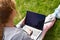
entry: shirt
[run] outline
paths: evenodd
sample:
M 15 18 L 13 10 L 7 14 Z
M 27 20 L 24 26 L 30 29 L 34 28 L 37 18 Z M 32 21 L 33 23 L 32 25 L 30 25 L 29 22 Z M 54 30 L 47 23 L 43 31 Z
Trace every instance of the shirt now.
M 34 40 L 32 39 L 31 39 L 29 35 L 21 28 L 11 27 L 13 28 L 9 27 L 5 27 L 4 29 L 3 40 Z

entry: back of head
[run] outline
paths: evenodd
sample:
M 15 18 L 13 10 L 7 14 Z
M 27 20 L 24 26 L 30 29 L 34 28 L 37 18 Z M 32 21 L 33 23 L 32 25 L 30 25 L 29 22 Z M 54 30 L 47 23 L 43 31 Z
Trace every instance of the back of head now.
M 11 0 L 1 0 L 0 3 L 0 24 L 4 24 L 4 23 L 8 22 L 9 16 L 13 13 L 11 13 L 15 8 L 15 3 Z
M 0 0 L 0 36 L 0 40 L 3 40 L 1 38 L 2 34 L 1 36 L 2 32 L 1 34 L 2 30 L 1 31 L 2 28 L 1 27 L 6 26 L 4 24 L 8 22 L 9 17 L 12 13 L 13 10 L 15 10 L 15 4 L 14 0 Z

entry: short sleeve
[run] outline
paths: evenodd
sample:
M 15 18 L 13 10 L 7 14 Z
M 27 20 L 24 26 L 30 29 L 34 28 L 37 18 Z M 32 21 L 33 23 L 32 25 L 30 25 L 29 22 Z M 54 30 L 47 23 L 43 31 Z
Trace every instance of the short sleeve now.
M 14 36 L 13 36 L 11 40 L 32 40 L 30 37 L 26 32 L 22 30 L 22 31 Z

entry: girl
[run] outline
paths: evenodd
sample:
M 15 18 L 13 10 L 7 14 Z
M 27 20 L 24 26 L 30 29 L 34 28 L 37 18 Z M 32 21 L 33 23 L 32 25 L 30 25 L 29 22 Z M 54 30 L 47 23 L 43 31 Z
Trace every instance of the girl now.
M 23 31 L 20 27 L 20 29 L 15 27 L 13 21 L 14 18 L 16 14 L 15 1 L 16 0 L 0 0 L 0 40 L 32 40 L 29 35 L 25 32 L 24 33 L 24 29 Z M 47 27 L 49 28 L 42 30 L 45 32 L 42 33 L 42 37 L 44 37 L 45 34 L 43 33 L 46 32 L 50 27 L 52 27 L 55 21 L 55 18 L 54 21 L 53 21 L 47 24 L 52 25 Z M 24 20 L 23 23 L 24 25 Z M 45 26 L 47 26 L 46 24 Z M 47 30 L 45 31 L 43 30 Z M 43 34 L 44 34 L 44 35 L 43 36 Z

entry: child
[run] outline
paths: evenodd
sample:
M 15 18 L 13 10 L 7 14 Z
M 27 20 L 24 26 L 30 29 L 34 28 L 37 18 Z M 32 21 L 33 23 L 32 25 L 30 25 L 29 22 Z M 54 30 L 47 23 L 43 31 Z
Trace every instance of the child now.
M 0 40 L 34 40 L 32 39 L 31 39 L 29 35 L 22 29 L 21 28 L 17 28 L 18 26 L 18 25 L 16 25 L 17 27 L 14 26 L 13 20 L 16 14 L 16 10 L 15 5 L 15 3 L 16 5 L 15 0 L 0 0 Z M 43 31 L 41 36 L 42 36 L 43 39 L 44 37 L 44 36 L 48 30 L 52 27 L 55 22 L 56 18 L 54 17 L 53 19 L 54 21 L 49 22 L 44 25 Z M 19 22 L 19 27 L 20 26 L 21 26 L 24 25 L 24 20 L 22 20 L 21 25 L 20 24 Z M 17 36 L 17 34 L 18 34 L 18 35 Z

